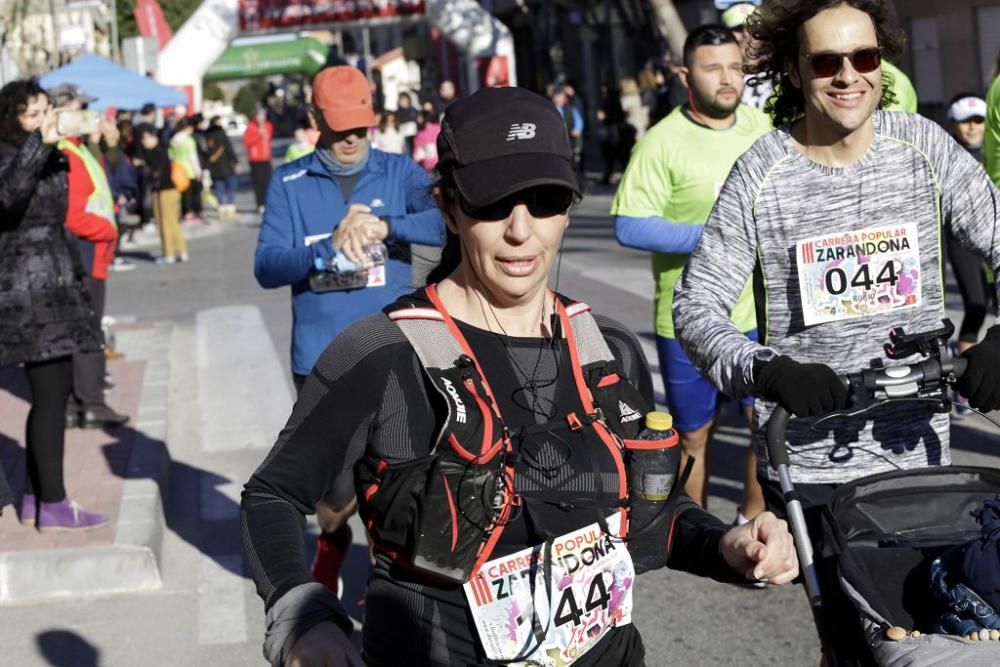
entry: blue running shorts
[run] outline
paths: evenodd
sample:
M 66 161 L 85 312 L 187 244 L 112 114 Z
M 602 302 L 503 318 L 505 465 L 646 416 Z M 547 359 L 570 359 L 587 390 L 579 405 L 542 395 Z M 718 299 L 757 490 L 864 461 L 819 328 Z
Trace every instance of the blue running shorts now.
M 684 433 L 696 431 L 715 418 L 721 403 L 730 400 L 712 385 L 710 381 L 698 372 L 675 339 L 656 336 L 656 343 L 660 367 L 666 393 L 668 410 L 673 417 L 674 427 L 677 431 Z M 751 341 L 758 342 L 758 331 L 754 329 L 745 334 Z M 740 406 L 752 406 L 754 398 L 740 398 Z

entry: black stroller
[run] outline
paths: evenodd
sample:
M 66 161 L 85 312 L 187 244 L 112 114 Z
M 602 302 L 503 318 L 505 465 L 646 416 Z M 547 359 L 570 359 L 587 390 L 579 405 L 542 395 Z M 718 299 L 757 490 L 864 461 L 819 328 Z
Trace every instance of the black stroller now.
M 811 541 L 803 511 L 789 474 L 789 457 L 784 438 L 789 414 L 779 407 L 772 413 L 767 434 L 769 462 L 778 472 L 806 588 L 829 665 L 1000 667 L 1000 641 L 976 641 L 953 635 L 921 633 L 920 628 L 929 628 L 938 612 L 929 590 L 931 562 L 949 548 L 980 537 L 980 527 L 969 513 L 986 499 L 1000 492 L 1000 471 L 986 468 L 944 467 L 898 471 L 862 478 L 838 487 L 830 496 Z M 909 335 L 894 329 L 886 353 L 891 358 L 903 358 L 919 352 L 924 360 L 890 369 L 872 369 L 846 376 L 855 406 L 836 415 L 858 416 L 891 401 L 924 401 L 937 404 L 943 412 L 950 408 L 946 390 L 964 371 L 964 359 L 951 360 L 941 353 L 955 328 L 946 319 L 943 328 L 926 334 Z M 814 562 L 813 543 L 819 548 Z

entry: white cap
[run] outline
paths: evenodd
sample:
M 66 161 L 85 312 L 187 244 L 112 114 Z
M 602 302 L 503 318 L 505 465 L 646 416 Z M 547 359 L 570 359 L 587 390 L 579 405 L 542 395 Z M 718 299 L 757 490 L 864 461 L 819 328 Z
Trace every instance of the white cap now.
M 968 96 L 955 101 L 948 109 L 947 116 L 950 121 L 957 122 L 965 122 L 972 118 L 986 118 L 987 108 L 986 102 L 982 99 L 974 96 Z
M 721 13 L 721 21 L 725 27 L 732 29 L 744 25 L 749 17 L 756 9 L 755 5 L 748 2 L 732 5 Z

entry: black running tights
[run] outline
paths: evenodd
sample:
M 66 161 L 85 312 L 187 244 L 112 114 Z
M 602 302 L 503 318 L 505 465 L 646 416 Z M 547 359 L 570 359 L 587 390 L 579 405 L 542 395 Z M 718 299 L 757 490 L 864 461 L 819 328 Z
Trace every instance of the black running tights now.
M 32 400 L 26 428 L 26 453 L 27 473 L 33 490 L 41 502 L 60 502 L 66 497 L 63 475 L 63 462 L 65 439 L 65 414 L 67 402 L 73 387 L 73 368 L 71 355 L 50 360 L 24 363 L 31 391 Z
M 947 236 L 947 251 L 961 296 L 964 310 L 964 316 L 959 332 L 959 342 L 977 343 L 980 330 L 988 314 L 995 309 L 995 287 L 987 282 L 983 261 L 970 251 L 965 249 L 948 231 Z

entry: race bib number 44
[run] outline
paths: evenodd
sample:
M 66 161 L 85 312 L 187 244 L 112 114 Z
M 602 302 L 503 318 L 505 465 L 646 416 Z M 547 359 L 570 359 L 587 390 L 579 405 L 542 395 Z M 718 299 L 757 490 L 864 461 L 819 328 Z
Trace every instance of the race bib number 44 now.
M 898 225 L 826 235 L 799 241 L 796 248 L 799 288 L 805 325 L 811 325 L 915 307 L 921 304 L 921 272 L 917 223 Z
M 613 628 L 631 622 L 634 568 L 626 546 L 621 539 L 607 534 L 596 523 L 558 538 L 552 543 L 550 587 L 546 591 L 542 547 L 531 548 L 487 562 L 463 587 L 473 615 L 478 635 L 488 657 L 493 660 L 510 661 L 515 665 L 538 665 L 546 667 L 566 667 L 582 656 Z M 618 514 L 606 521 L 612 534 L 620 535 Z

